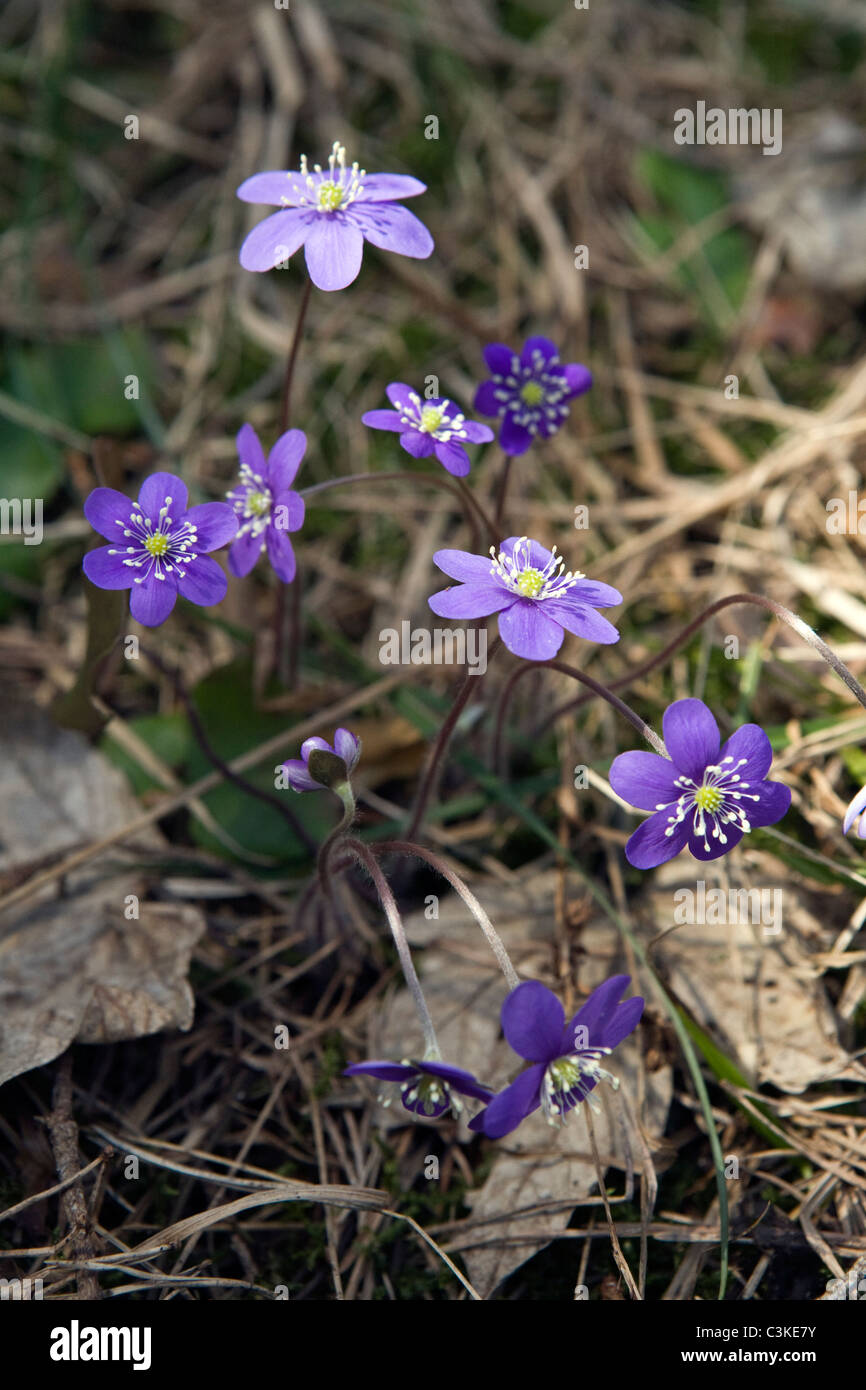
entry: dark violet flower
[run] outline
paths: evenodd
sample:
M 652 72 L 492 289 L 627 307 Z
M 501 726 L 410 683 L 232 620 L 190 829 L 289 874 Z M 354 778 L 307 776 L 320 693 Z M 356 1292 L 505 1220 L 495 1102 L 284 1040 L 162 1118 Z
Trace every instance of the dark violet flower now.
M 323 737 L 315 736 L 307 739 L 301 746 L 301 758 L 288 760 L 281 764 L 287 775 L 289 785 L 297 792 L 317 790 L 334 785 L 334 774 L 346 781 L 359 760 L 361 749 L 360 740 L 347 729 L 340 727 L 335 732 L 333 747 Z M 329 756 L 316 771 L 328 776 L 328 782 L 312 775 L 309 765 L 311 753 L 319 751 Z M 338 765 L 340 761 L 343 765 L 344 775 Z M 329 760 L 335 760 L 329 767 Z
M 229 551 L 229 566 L 234 576 L 243 577 L 251 571 L 265 547 L 272 567 L 280 579 L 287 583 L 292 582 L 296 572 L 296 560 L 288 533 L 298 531 L 304 522 L 305 504 L 299 493 L 290 489 L 304 455 L 307 442 L 305 434 L 299 430 L 289 430 L 276 441 L 266 461 L 260 440 L 251 425 L 245 423 L 237 435 L 237 446 L 241 464 L 239 485 L 227 494 L 240 522 L 237 537 Z
M 492 376 L 478 387 L 474 403 L 475 409 L 486 415 L 502 417 L 500 443 L 506 454 L 517 455 L 526 452 L 536 437 L 549 437 L 560 429 L 568 415 L 570 401 L 588 390 L 592 384 L 592 375 L 588 368 L 578 363 L 562 364 L 555 344 L 547 338 L 536 336 L 527 340 L 519 356 L 503 343 L 488 344 L 483 353 Z
M 270 204 L 282 209 L 258 224 L 245 239 L 240 252 L 241 265 L 249 271 L 269 271 L 304 246 L 307 269 L 314 284 L 325 291 L 341 290 L 354 281 L 360 271 L 364 240 L 379 248 L 413 258 L 427 258 L 433 250 L 433 239 L 424 224 L 396 201 L 426 192 L 426 185 L 411 176 L 383 173 L 368 175 L 355 163 L 347 169 L 345 148 L 336 141 L 325 170 L 317 163 L 311 172 L 303 155 L 299 171 L 267 171 L 248 178 L 236 192 L 245 202 Z
M 555 656 L 563 642 L 565 630 L 593 642 L 609 644 L 619 640 L 617 629 L 594 609 L 622 603 L 622 594 L 608 585 L 586 579 L 580 572 L 563 572 L 565 560 L 532 539 L 512 537 L 502 542 L 498 557 L 491 546 L 490 558 L 456 550 L 440 550 L 433 555 L 434 562 L 450 577 L 461 581 L 461 587 L 450 587 L 429 597 L 431 610 L 441 617 L 471 619 L 498 613 L 499 632 L 506 646 L 515 654 L 530 660 L 546 660 Z
M 370 428 L 400 432 L 400 446 L 414 458 L 424 458 L 433 453 L 448 472 L 455 476 L 464 476 L 470 472 L 470 459 L 462 442 L 477 444 L 491 441 L 495 435 L 489 427 L 466 419 L 456 406 L 446 398 L 423 399 L 407 384 L 395 382 L 388 385 L 386 392 L 395 410 L 374 410 L 363 415 L 362 422 Z
M 438 1119 L 451 1107 L 457 1114 L 462 1107 L 452 1092 L 487 1101 L 493 1096 L 492 1090 L 481 1084 L 470 1072 L 433 1060 L 413 1061 L 407 1059 L 399 1063 L 386 1060 L 373 1060 L 351 1065 L 344 1070 L 344 1075 L 369 1075 L 383 1081 L 400 1083 L 402 1105 L 408 1111 L 428 1119 Z
M 636 807 L 654 812 L 631 836 L 624 851 L 629 862 L 640 870 L 654 867 L 676 856 L 686 846 L 697 860 L 715 860 L 732 849 L 751 828 L 771 825 L 783 817 L 791 805 L 791 790 L 781 783 L 765 780 L 772 761 L 771 742 L 758 724 L 744 724 L 720 747 L 720 733 L 713 714 L 701 700 L 689 697 L 670 704 L 663 717 L 663 735 L 670 759 L 643 750 L 618 755 L 610 768 L 610 784 L 618 795 Z
M 644 1008 L 644 1000 L 639 995 L 618 1003 L 631 977 L 619 974 L 599 985 L 567 1025 L 562 1005 L 556 995 L 538 981 L 521 982 L 505 999 L 501 1013 L 503 1032 L 513 1050 L 532 1063 L 512 1084 L 496 1095 L 484 1110 L 470 1122 L 470 1128 L 497 1139 L 513 1131 L 529 1115 L 541 1106 L 548 1122 L 555 1123 L 588 1097 L 599 1081 L 606 1081 L 616 1088 L 619 1081 L 601 1066 L 601 1062 L 637 1025 Z M 594 1110 L 599 1107 L 590 1099 L 589 1104 Z
M 843 823 L 843 834 L 847 834 L 854 825 L 857 838 L 866 839 L 866 816 L 864 812 L 866 808 L 866 787 L 862 787 L 848 806 Z
M 219 603 L 225 596 L 228 581 L 219 564 L 207 554 L 227 544 L 237 533 L 237 519 L 231 507 L 217 501 L 187 508 L 188 491 L 184 482 L 172 473 L 158 472 L 145 479 L 136 503 L 114 488 L 100 487 L 91 492 L 84 505 L 85 516 L 97 532 L 113 543 L 90 551 L 84 558 L 83 569 L 90 581 L 103 589 L 130 589 L 130 615 L 144 626 L 159 626 L 172 611 L 179 592 L 196 605 L 209 606 Z

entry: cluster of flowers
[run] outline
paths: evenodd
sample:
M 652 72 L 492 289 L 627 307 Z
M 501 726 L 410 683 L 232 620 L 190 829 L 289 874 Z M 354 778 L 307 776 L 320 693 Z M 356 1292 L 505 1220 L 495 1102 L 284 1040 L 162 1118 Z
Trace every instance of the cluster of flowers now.
M 93 583 L 105 589 L 129 589 L 131 616 L 148 627 L 167 619 L 179 593 L 197 605 L 210 606 L 224 599 L 228 579 L 211 554 L 228 544 L 228 567 L 234 576 L 247 576 L 265 552 L 278 580 L 291 584 L 297 572 L 291 536 L 303 527 L 305 499 L 293 486 L 308 444 L 303 431 L 291 428 L 277 439 L 267 457 L 255 429 L 245 423 L 236 436 L 241 475 L 225 501 L 189 506 L 187 487 L 174 473 L 156 472 L 145 480 L 135 503 L 114 488 L 98 487 L 85 502 L 85 516 L 108 544 L 88 552 L 83 569 Z M 776 823 L 791 805 L 789 788 L 767 779 L 773 755 L 767 734 L 756 724 L 745 724 L 723 743 L 714 716 L 701 700 L 682 698 L 665 710 L 663 728 L 667 756 L 640 751 L 621 753 L 610 766 L 610 785 L 628 804 L 651 813 L 626 843 L 626 858 L 638 869 L 652 869 L 687 848 L 697 860 L 713 860 L 730 851 L 752 828 Z M 616 976 L 597 989 L 567 1026 L 558 1000 L 541 984 L 529 980 L 511 991 L 502 1009 L 503 1030 L 513 1049 L 531 1064 L 499 1096 L 466 1072 L 430 1055 L 420 1062 L 369 1061 L 347 1069 L 401 1084 L 403 1105 L 418 1114 L 436 1118 L 462 1093 L 485 1103 L 471 1127 L 500 1138 L 540 1105 L 550 1119 L 563 1116 L 609 1076 L 600 1062 L 638 1023 L 644 1003 L 637 997 L 618 1004 L 629 977 Z M 368 175 L 335 143 L 326 167 L 264 172 L 246 180 L 237 191 L 240 199 L 279 208 L 251 231 L 240 250 L 240 262 L 248 271 L 268 272 L 303 246 L 310 280 L 324 292 L 342 290 L 359 275 L 364 243 L 408 257 L 426 258 L 434 247 L 429 231 L 399 201 L 426 191 L 414 177 L 383 173 Z M 618 590 L 566 568 L 563 558 L 527 536 L 509 536 L 485 556 L 446 548 L 432 558 L 453 584 L 429 597 L 431 611 L 444 618 L 471 620 L 497 615 L 500 638 L 513 654 L 528 661 L 550 661 L 568 633 L 592 642 L 615 644 L 620 633 L 599 611 L 624 601 Z M 520 455 L 564 425 L 571 401 L 591 388 L 592 375 L 582 364 L 561 362 L 555 343 L 535 335 L 517 352 L 498 342 L 483 350 L 490 377 L 477 388 L 473 409 L 500 422 L 500 446 L 508 457 Z M 391 382 L 385 390 L 392 409 L 368 411 L 362 418 L 368 428 L 396 433 L 402 448 L 416 460 L 432 456 L 458 479 L 471 471 L 466 445 L 488 444 L 495 434 L 445 397 L 424 398 L 407 383 Z M 302 793 L 325 785 L 311 772 L 310 754 L 328 754 L 349 783 L 361 746 L 350 730 L 337 729 L 332 746 L 318 736 L 305 741 L 299 758 L 284 763 L 289 786 Z M 866 788 L 853 800 L 844 824 L 866 839 Z

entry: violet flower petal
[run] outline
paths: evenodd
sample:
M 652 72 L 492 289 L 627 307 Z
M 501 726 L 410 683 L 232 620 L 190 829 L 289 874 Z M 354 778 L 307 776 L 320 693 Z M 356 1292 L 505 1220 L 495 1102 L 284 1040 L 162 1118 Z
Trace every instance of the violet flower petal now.
M 434 445 L 434 454 L 443 466 L 452 476 L 461 477 L 468 475 L 471 468 L 471 462 L 468 454 L 463 446 L 455 441 L 441 442 L 436 441 Z
M 290 489 L 303 459 L 307 445 L 306 433 L 298 429 L 292 429 L 287 431 L 278 438 L 270 452 L 267 465 L 267 481 L 272 493 L 283 493 Z
M 633 806 L 644 810 L 653 811 L 677 801 L 681 789 L 676 786 L 677 769 L 671 761 L 657 754 L 642 750 L 634 750 L 619 755 L 614 759 L 609 772 L 609 782 L 614 791 Z
M 310 277 L 318 288 L 329 292 L 344 289 L 357 278 L 362 264 L 364 238 L 358 226 L 344 215 L 338 212 L 331 214 L 313 214 L 317 219 L 305 239 L 305 260 Z
M 138 584 L 134 583 L 130 592 L 130 613 L 133 618 L 144 626 L 152 627 L 159 626 L 169 615 L 173 609 L 177 598 L 177 589 L 170 579 L 160 581 L 152 576 Z
M 238 531 L 238 518 L 232 507 L 224 503 L 212 502 L 198 505 L 191 508 L 186 512 L 185 521 L 197 528 L 197 543 L 196 547 L 198 554 L 205 554 L 219 548 L 233 540 Z
M 546 661 L 556 655 L 564 639 L 563 627 L 545 614 L 545 605 L 526 599 L 519 599 L 499 615 L 499 632 L 504 643 L 512 653 L 531 661 Z
M 501 625 L 502 611 L 517 603 L 515 596 L 501 586 L 472 583 L 443 590 L 430 596 L 428 603 L 432 611 L 440 617 L 463 619 L 481 618 L 499 612 Z
M 269 561 L 279 579 L 286 583 L 292 583 L 295 577 L 297 568 L 296 559 L 288 531 L 279 529 L 271 524 L 266 530 L 266 545 Z
M 559 1055 L 559 1047 L 564 1021 L 564 1010 L 558 997 L 540 982 L 531 980 L 521 983 L 509 993 L 502 1005 L 501 1019 L 504 1035 L 512 1049 L 526 1060 L 546 1063 Z
M 412 212 L 398 204 L 388 203 L 364 203 L 360 201 L 350 205 L 346 215 L 360 231 L 365 239 L 377 248 L 412 258 L 425 259 L 430 256 L 434 248 L 434 241 L 428 229 Z
M 305 242 L 317 225 L 318 214 L 309 210 L 298 208 L 288 208 L 267 217 L 250 231 L 241 246 L 239 256 L 241 265 L 249 271 L 264 272 L 289 259 Z
M 377 409 L 365 413 L 361 418 L 363 424 L 370 428 L 398 432 L 404 429 L 402 415 L 397 411 L 392 411 L 381 409 Z
M 691 823 L 690 817 L 676 825 L 668 836 L 670 812 L 666 809 L 658 812 L 644 821 L 630 837 L 625 847 L 625 857 L 632 866 L 641 869 L 653 868 L 675 857 L 685 846 L 689 839 Z
M 518 456 L 526 452 L 530 447 L 533 441 L 533 437 L 529 430 L 523 426 L 516 423 L 511 413 L 507 413 L 503 421 L 500 434 L 500 444 L 506 453 L 513 456 Z
M 490 556 L 481 556 L 455 549 L 441 549 L 434 553 L 433 558 L 434 562 L 446 575 L 459 581 L 488 583 L 492 581 L 491 570 L 492 564 Z
M 267 465 L 263 449 L 257 433 L 249 423 L 245 423 L 238 432 L 236 439 L 236 445 L 240 461 L 252 470 L 264 482 L 267 474 Z
M 209 607 L 221 602 L 227 591 L 227 576 L 216 560 L 207 555 L 199 555 L 193 563 L 184 567 L 183 576 L 177 589 L 186 599 L 200 606 Z
M 491 1139 L 501 1138 L 518 1127 L 520 1123 L 541 1105 L 541 1088 L 545 1071 L 545 1063 L 537 1063 L 520 1074 L 513 1083 L 495 1096 L 483 1111 L 469 1123 L 469 1128 L 476 1132 L 482 1132 Z
M 689 698 L 676 701 L 666 708 L 663 718 L 663 736 L 668 752 L 679 770 L 701 784 L 707 765 L 716 762 L 720 747 L 720 735 L 716 721 L 708 707 L 700 699 Z
M 83 570 L 88 579 L 98 587 L 109 590 L 121 590 L 130 588 L 134 584 L 135 570 L 131 567 L 125 565 L 121 554 L 116 553 L 117 548 L 113 546 L 97 547 L 85 554 L 83 562 Z
M 132 508 L 131 500 L 116 489 L 105 487 L 99 487 L 92 491 L 86 499 L 83 509 L 86 519 L 97 532 L 108 540 L 115 543 L 124 543 L 123 530 L 127 525 Z
M 160 511 L 166 503 L 169 497 L 171 498 L 167 514 L 174 522 L 186 512 L 188 501 L 188 491 L 186 485 L 181 478 L 168 472 L 160 471 L 149 475 L 142 484 L 139 495 L 139 506 L 144 516 L 149 517 L 155 524 Z

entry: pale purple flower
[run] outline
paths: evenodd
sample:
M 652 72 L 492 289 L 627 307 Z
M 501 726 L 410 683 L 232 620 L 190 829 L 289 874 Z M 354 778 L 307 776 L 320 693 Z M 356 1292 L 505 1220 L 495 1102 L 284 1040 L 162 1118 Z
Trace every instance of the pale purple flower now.
M 113 544 L 89 551 L 83 562 L 84 573 L 99 588 L 115 590 L 130 589 L 130 616 L 145 626 L 158 626 L 170 615 L 179 593 L 197 605 L 210 606 L 219 603 L 225 596 L 228 581 L 220 565 L 208 554 L 229 542 L 237 532 L 237 519 L 231 507 L 218 501 L 187 508 L 188 490 L 181 478 L 166 472 L 153 473 L 143 482 L 137 503 L 111 487 L 100 487 L 91 492 L 84 505 L 84 514 L 95 530 Z
M 499 635 L 512 653 L 530 660 L 545 661 L 555 656 L 563 642 L 565 630 L 589 641 L 610 644 L 619 640 L 617 629 L 594 609 L 622 603 L 622 595 L 609 585 L 586 579 L 580 572 L 564 572 L 564 560 L 535 541 L 512 536 L 502 543 L 497 557 L 492 546 L 488 558 L 457 550 L 440 550 L 433 555 L 434 562 L 450 577 L 461 581 L 461 587 L 450 587 L 431 596 L 428 602 L 434 613 L 445 618 L 474 619 L 498 613 Z
M 631 978 L 627 975 L 616 975 L 597 987 L 567 1025 L 563 1007 L 557 996 L 539 981 L 521 982 L 504 1001 L 501 1014 L 503 1032 L 513 1051 L 533 1064 L 491 1100 L 485 1109 L 470 1122 L 470 1129 L 483 1132 L 488 1138 L 500 1138 L 516 1129 L 525 1118 L 540 1107 L 550 1123 L 557 1123 L 573 1108 L 587 1099 L 592 1109 L 597 1109 L 589 1094 L 601 1080 L 618 1087 L 618 1079 L 602 1067 L 601 1062 L 637 1026 L 645 1005 L 640 995 L 618 1003 Z
M 310 754 L 315 750 L 320 750 L 343 761 L 347 780 L 359 760 L 361 749 L 360 740 L 348 730 L 341 727 L 335 731 L 333 747 L 321 736 L 314 736 L 305 740 L 301 747 L 301 758 L 286 760 L 282 765 L 292 789 L 299 792 L 317 790 L 329 785 L 312 776 L 309 767 Z
M 387 1060 L 372 1060 L 354 1064 L 344 1070 L 343 1075 L 368 1075 L 380 1080 L 399 1083 L 403 1108 L 426 1119 L 437 1119 L 451 1107 L 457 1113 L 462 1108 L 453 1093 L 457 1092 L 486 1102 L 494 1095 L 490 1088 L 483 1085 L 470 1073 L 462 1069 L 434 1060 L 414 1061 L 407 1059 L 399 1063 Z
M 474 403 L 475 409 L 486 415 L 502 417 L 500 443 L 506 454 L 517 455 L 526 452 L 536 437 L 549 437 L 559 430 L 567 417 L 571 400 L 587 391 L 592 386 L 592 373 L 580 363 L 561 364 L 556 344 L 544 337 L 537 336 L 527 339 L 520 356 L 502 343 L 488 344 L 484 351 L 485 360 L 492 376 L 478 387 Z
M 314 284 L 325 292 L 343 289 L 354 281 L 360 271 L 364 240 L 382 249 L 413 258 L 427 258 L 433 250 L 433 239 L 424 224 L 396 201 L 426 192 L 426 185 L 411 176 L 383 173 L 367 175 L 356 163 L 347 169 L 345 147 L 335 141 L 326 170 L 317 164 L 310 170 L 304 155 L 298 171 L 267 171 L 248 178 L 237 191 L 237 196 L 248 203 L 270 204 L 282 209 L 258 224 L 245 239 L 240 252 L 240 262 L 245 269 L 258 272 L 270 270 L 304 246 L 307 269 Z
M 718 725 L 709 708 L 700 699 L 688 698 L 671 703 L 663 717 L 664 742 L 671 759 L 646 751 L 625 752 L 613 761 L 608 780 L 616 793 L 634 806 L 653 812 L 631 836 L 624 851 L 629 862 L 639 869 L 650 869 L 675 857 L 685 846 L 698 861 L 715 860 L 731 850 L 751 829 L 771 825 L 783 817 L 791 804 L 791 790 L 781 783 L 765 780 L 772 761 L 772 748 L 766 733 L 756 724 L 744 724 L 722 745 Z
M 847 834 L 854 825 L 857 838 L 866 839 L 866 802 L 866 785 L 858 791 L 848 806 L 843 823 L 843 834 Z
M 394 382 L 387 386 L 386 393 L 395 410 L 372 410 L 363 415 L 362 422 L 370 428 L 399 432 L 401 447 L 415 458 L 424 458 L 433 453 L 448 472 L 455 476 L 464 476 L 470 472 L 470 459 L 463 442 L 477 444 L 491 441 L 495 435 L 488 426 L 468 420 L 449 399 L 438 397 L 423 399 L 406 383 Z
M 289 430 L 276 441 L 266 461 L 260 440 L 251 425 L 245 423 L 237 435 L 237 447 L 241 463 L 239 484 L 227 496 L 240 521 L 237 536 L 229 552 L 229 566 L 234 576 L 243 577 L 250 572 L 265 549 L 272 567 L 279 578 L 288 584 L 293 581 L 296 571 L 296 560 L 288 533 L 298 531 L 304 522 L 305 506 L 303 498 L 290 488 L 304 455 L 307 442 L 305 434 L 299 430 Z

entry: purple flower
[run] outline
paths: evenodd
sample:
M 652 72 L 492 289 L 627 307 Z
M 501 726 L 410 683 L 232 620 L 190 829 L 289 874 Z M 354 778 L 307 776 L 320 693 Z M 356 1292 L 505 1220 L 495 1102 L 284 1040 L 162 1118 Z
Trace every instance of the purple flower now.
M 386 392 L 395 410 L 376 410 L 365 413 L 361 421 L 371 428 L 399 432 L 401 447 L 415 458 L 424 458 L 433 453 L 448 472 L 455 476 L 464 476 L 470 472 L 470 459 L 461 441 L 477 444 L 491 441 L 495 435 L 489 427 L 466 419 L 448 398 L 436 397 L 424 400 L 405 383 L 395 382 L 388 385 Z
M 136 503 L 114 488 L 100 487 L 91 492 L 84 505 L 84 514 L 96 531 L 114 544 L 91 550 L 83 560 L 84 572 L 94 585 L 106 589 L 130 589 L 130 614 L 144 626 L 159 626 L 172 611 L 179 591 L 193 603 L 209 607 L 224 599 L 228 582 L 220 565 L 207 554 L 229 542 L 237 532 L 237 517 L 225 503 L 206 503 L 187 509 L 188 489 L 179 476 L 159 471 L 145 479 Z
M 866 817 L 863 813 L 866 808 L 866 785 L 859 790 L 848 806 L 843 823 L 843 834 L 847 834 L 854 825 L 857 838 L 866 839 Z
M 234 576 L 243 577 L 251 571 L 265 547 L 272 567 L 281 580 L 289 584 L 295 578 L 296 564 L 293 548 L 288 533 L 299 530 L 304 521 L 305 503 L 300 494 L 290 489 L 304 455 L 307 442 L 305 434 L 299 430 L 291 430 L 283 434 L 272 447 L 266 463 L 260 440 L 251 425 L 245 423 L 237 435 L 237 447 L 241 462 L 239 486 L 226 494 L 239 518 L 237 537 L 229 552 L 229 566 Z
M 309 766 L 310 754 L 317 750 L 341 761 L 345 769 L 345 776 L 341 779 L 346 781 L 359 760 L 361 749 L 360 740 L 348 730 L 341 727 L 335 731 L 333 747 L 323 737 L 315 736 L 307 739 L 301 746 L 301 758 L 288 760 L 281 764 L 287 775 L 290 787 L 299 792 L 317 790 L 332 784 L 312 775 Z M 331 769 L 339 774 L 339 768 Z
M 500 442 L 506 454 L 518 455 L 527 451 L 536 436 L 549 437 L 559 430 L 567 417 L 571 399 L 586 392 L 592 384 L 592 375 L 588 368 L 578 363 L 561 364 L 555 343 L 544 337 L 532 337 L 527 340 L 519 357 L 503 343 L 488 344 L 483 355 L 493 376 L 478 387 L 474 403 L 475 409 L 486 415 L 502 417 Z
M 433 612 L 442 617 L 472 619 L 498 613 L 499 632 L 506 646 L 515 654 L 530 660 L 546 661 L 556 655 L 564 639 L 564 630 L 594 642 L 609 644 L 620 640 L 616 628 L 594 610 L 598 607 L 609 607 L 622 602 L 622 595 L 609 585 L 588 580 L 579 572 L 562 573 L 565 561 L 532 539 L 512 537 L 502 542 L 498 557 L 491 546 L 490 558 L 456 550 L 440 550 L 433 555 L 434 562 L 450 577 L 462 581 L 462 587 L 450 587 L 431 596 L 428 602 Z
M 610 767 L 610 783 L 616 793 L 636 807 L 655 812 L 631 836 L 624 851 L 630 864 L 647 870 L 671 859 L 686 846 L 697 860 L 713 860 L 730 851 L 751 828 L 771 825 L 783 817 L 791 805 L 791 790 L 781 783 L 765 780 L 772 761 L 771 741 L 757 724 L 744 724 L 720 747 L 720 733 L 713 714 L 700 699 L 690 698 L 674 702 L 666 710 L 663 719 L 664 740 L 671 759 L 642 750 L 620 754 Z
M 413 258 L 427 258 L 433 250 L 433 240 L 427 228 L 396 200 L 425 193 L 427 186 L 411 176 L 383 173 L 368 175 L 355 163 L 347 169 L 345 148 L 335 141 L 326 171 L 316 164 L 311 172 L 303 155 L 299 171 L 267 171 L 248 178 L 237 191 L 237 196 L 246 202 L 270 204 L 282 208 L 255 227 L 246 238 L 240 250 L 240 262 L 245 269 L 258 272 L 270 270 L 304 246 L 307 269 L 314 284 L 324 291 L 341 290 L 354 281 L 360 271 L 364 240 L 379 248 Z
M 619 1081 L 600 1065 L 601 1059 L 610 1053 L 637 1025 L 644 1008 L 644 1000 L 639 995 L 618 1003 L 631 977 L 620 974 L 605 981 L 592 994 L 567 1025 L 561 1001 L 539 981 L 522 982 L 505 999 L 501 1013 L 503 1032 L 513 1050 L 533 1064 L 497 1095 L 468 1127 L 497 1139 L 513 1131 L 530 1114 L 540 1106 L 549 1122 L 555 1123 L 584 1100 L 602 1079 L 616 1088 Z M 599 1108 L 590 1100 L 591 1109 Z
M 343 1071 L 343 1075 L 369 1075 L 381 1080 L 400 1083 L 402 1105 L 405 1109 L 424 1118 L 437 1119 L 451 1107 L 457 1113 L 462 1108 L 452 1091 L 486 1101 L 493 1096 L 492 1090 L 482 1084 L 468 1071 L 437 1061 L 411 1061 L 407 1059 L 399 1063 L 386 1060 L 373 1060 L 351 1065 Z

